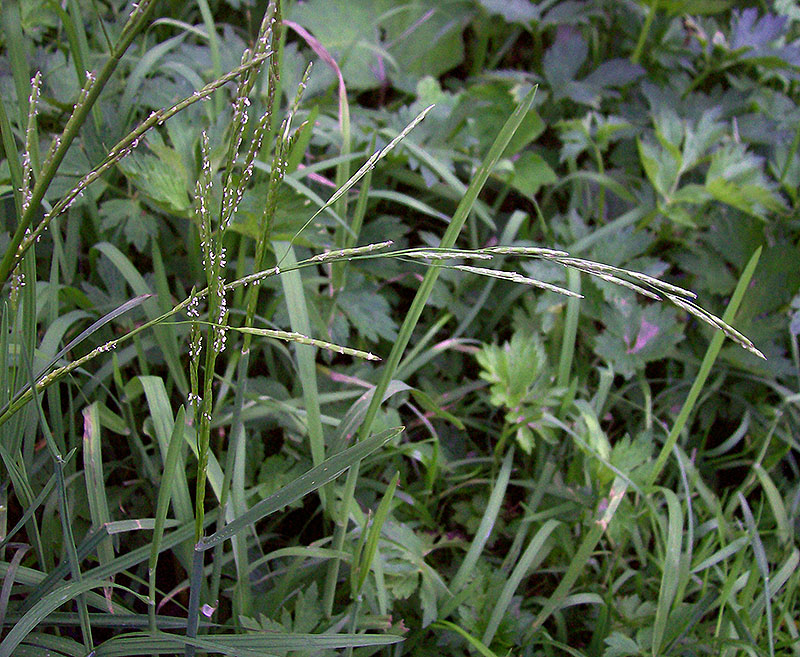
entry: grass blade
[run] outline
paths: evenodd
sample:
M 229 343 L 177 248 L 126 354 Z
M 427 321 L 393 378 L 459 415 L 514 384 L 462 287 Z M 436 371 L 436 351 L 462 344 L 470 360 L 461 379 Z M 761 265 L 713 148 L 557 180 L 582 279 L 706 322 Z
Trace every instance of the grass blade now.
M 534 564 L 546 556 L 547 551 L 543 551 L 545 543 L 557 526 L 562 523 L 556 520 L 552 519 L 546 522 L 533 537 L 505 584 L 496 602 L 482 639 L 483 643 L 490 644 L 512 600 L 513 596 L 523 579 Z
M 774 657 L 774 650 L 775 646 L 772 610 L 772 594 L 770 584 L 770 575 L 768 558 L 755 521 L 748 503 L 740 491 L 738 497 L 741 506 L 758 570 L 763 580 L 763 593 L 764 609 L 767 625 L 767 641 L 770 657 Z
M 110 581 L 93 578 L 85 578 L 78 582 L 70 582 L 61 586 L 44 597 L 26 612 L 12 628 L 0 644 L 0 657 L 13 657 L 18 646 L 32 630 L 46 619 L 48 615 L 66 602 L 70 601 L 93 589 L 105 587 L 110 585 Z
M 451 591 L 454 596 L 460 592 L 468 578 L 472 574 L 485 545 L 490 536 L 503 502 L 512 470 L 514 451 L 513 446 L 506 454 L 488 501 L 482 519 L 471 544 L 450 586 Z
M 686 399 L 655 462 L 648 480 L 648 485 L 652 485 L 656 481 L 672 451 L 691 414 L 720 351 L 725 337 L 723 333 L 717 331 L 712 338 L 702 362 L 700 369 L 690 389 Z M 754 253 L 743 271 L 722 318 L 725 323 L 731 324 L 749 286 L 761 253 L 761 246 Z
M 156 568 L 169 504 L 172 494 L 173 483 L 176 477 L 176 467 L 179 461 L 184 438 L 183 434 L 185 423 L 185 408 L 181 407 L 176 416 L 165 460 L 158 494 L 154 528 L 148 565 L 149 594 L 148 609 L 152 632 L 156 629 L 155 620 L 156 604 L 155 600 L 156 582 Z
M 526 635 L 526 643 L 532 641 L 534 634 L 551 614 L 560 607 L 575 582 L 586 566 L 594 549 L 611 521 L 627 489 L 628 484 L 622 478 L 617 476 L 611 486 L 607 500 L 607 505 L 603 504 L 597 518 L 581 543 L 555 591 L 550 596 L 542 609 L 535 619 Z
M 396 472 L 389 484 L 382 498 L 366 536 L 365 547 L 358 565 L 358 572 L 356 584 L 354 588 L 356 596 L 360 594 L 362 588 L 371 568 L 377 550 L 382 528 L 388 516 L 389 510 L 399 478 L 399 472 Z
M 667 502 L 668 514 L 668 522 L 666 530 L 663 572 L 653 628 L 652 653 L 654 657 L 660 654 L 669 616 L 679 584 L 681 549 L 681 543 L 683 536 L 683 515 L 677 495 L 673 491 L 666 489 L 661 489 Z
M 401 636 L 366 634 L 359 635 L 341 634 L 311 634 L 270 632 L 235 635 L 231 634 L 216 635 L 199 638 L 191 638 L 165 633 L 146 634 L 142 633 L 132 634 L 113 638 L 97 648 L 93 657 L 126 657 L 130 655 L 172 654 L 188 645 L 213 654 L 249 657 L 261 657 L 265 655 L 284 654 L 288 651 L 314 651 L 333 650 L 350 647 L 377 647 L 395 644 L 403 640 Z
M 454 631 L 465 639 L 481 655 L 484 657 L 497 657 L 497 655 L 481 641 L 456 624 L 445 620 L 441 620 L 434 623 L 431 627 L 433 629 L 441 629 Z
M 439 246 L 446 249 L 453 248 L 460 233 L 491 172 L 531 106 L 537 87 L 533 87 L 506 122 L 496 138 L 482 164 L 476 173 L 457 208 Z M 427 271 L 417 291 L 386 362 L 358 435 L 363 439 L 368 436 L 383 398 L 393 378 L 417 323 L 438 279 L 440 268 L 432 265 Z M 335 559 L 329 567 L 323 601 L 326 614 L 331 615 L 339 564 Z M 340 523 L 336 526 L 333 548 L 339 550 L 343 547 L 345 527 Z M 348 472 L 345 490 L 353 490 L 359 474 L 357 465 Z M 348 495 L 343 500 L 343 509 L 348 510 L 353 498 Z
M 183 394 L 188 393 L 188 384 L 184 370 L 180 360 L 176 337 L 174 332 L 161 325 L 154 325 L 153 332 L 166 361 L 171 376 Z M 130 261 L 115 245 L 103 242 L 92 247 L 107 257 L 123 276 L 136 294 L 140 296 L 153 296 L 152 291 L 139 272 Z M 153 298 L 147 298 L 142 305 L 149 320 L 154 320 L 162 314 L 159 310 L 157 301 Z
M 83 411 L 84 427 L 83 453 L 85 482 L 90 513 L 93 527 L 98 528 L 111 522 L 111 518 L 106 493 L 102 461 L 102 441 L 98 402 L 94 402 Z M 114 555 L 112 541 L 103 541 L 98 547 L 98 557 L 100 565 L 107 565 L 113 561 Z M 110 589 L 106 589 L 105 593 L 109 603 L 109 609 L 111 612 Z

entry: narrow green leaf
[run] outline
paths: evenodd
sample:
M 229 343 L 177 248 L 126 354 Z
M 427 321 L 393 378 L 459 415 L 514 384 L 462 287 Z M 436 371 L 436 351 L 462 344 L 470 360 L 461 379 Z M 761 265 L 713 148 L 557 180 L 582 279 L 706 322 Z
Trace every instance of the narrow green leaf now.
M 125 657 L 132 655 L 170 654 L 180 650 L 189 645 L 213 654 L 223 654 L 232 656 L 257 657 L 279 653 L 284 654 L 288 651 L 312 651 L 333 650 L 350 647 L 387 646 L 403 641 L 402 637 L 394 635 L 363 634 L 359 635 L 343 634 L 310 634 L 271 632 L 267 633 L 223 634 L 192 638 L 158 632 L 154 634 L 137 633 L 113 638 L 97 648 L 93 657 Z
M 491 644 L 498 628 L 512 600 L 514 594 L 524 578 L 532 567 L 546 557 L 547 551 L 543 550 L 545 543 L 557 526 L 562 523 L 556 520 L 552 519 L 545 522 L 533 537 L 508 578 L 495 604 L 483 635 L 482 640 L 485 644 Z
M 763 582 L 763 601 L 767 624 L 767 629 L 769 652 L 770 657 L 774 657 L 774 650 L 775 646 L 772 610 L 772 593 L 770 589 L 770 571 L 768 558 L 750 507 L 742 493 L 738 492 L 738 497 L 748 531 L 756 563 Z
M 454 596 L 458 594 L 474 571 L 476 565 L 486 543 L 490 537 L 495 523 L 502 506 L 513 466 L 514 448 L 512 447 L 506 454 L 490 495 L 482 518 L 472 542 L 459 568 L 450 585 L 450 590 Z
M 98 528 L 111 522 L 111 517 L 108 504 L 102 461 L 102 441 L 98 402 L 93 402 L 83 412 L 84 425 L 83 444 L 83 453 L 85 482 L 90 514 L 93 526 Z M 107 565 L 113 560 L 114 556 L 112 541 L 104 541 L 98 547 L 98 554 L 100 565 Z
M 526 642 L 530 642 L 538 629 L 547 618 L 555 611 L 560 608 L 580 574 L 586 567 L 594 549 L 611 521 L 629 485 L 621 477 L 617 476 L 611 486 L 607 498 L 600 507 L 598 516 L 582 541 L 555 591 L 548 598 L 539 614 L 535 618 L 526 636 Z
M 746 536 L 740 536 L 724 546 L 690 569 L 692 573 L 699 573 L 724 560 L 740 551 L 745 546 L 749 544 L 749 538 Z
M 652 652 L 654 657 L 660 654 L 669 616 L 679 584 L 681 549 L 681 544 L 683 537 L 683 515 L 677 495 L 673 491 L 661 488 L 667 502 L 668 514 L 668 520 L 665 539 L 665 551 L 662 577 L 653 629 Z
M 183 393 L 188 393 L 188 384 L 184 370 L 180 360 L 175 333 L 164 326 L 157 324 L 153 326 L 153 333 L 166 361 L 171 376 Z M 102 242 L 91 247 L 106 256 L 119 271 L 127 281 L 134 293 L 141 296 L 152 297 L 152 292 L 142 276 L 126 256 L 115 246 L 106 242 Z M 144 303 L 143 307 L 149 320 L 156 320 L 161 314 L 156 299 L 149 298 Z
M 452 630 L 467 640 L 469 644 L 473 646 L 483 657 L 497 657 L 496 653 L 495 653 L 481 641 L 456 624 L 446 620 L 442 620 L 434 623 L 430 628 L 435 629 Z
M 533 103 L 536 90 L 534 85 L 503 126 L 463 196 L 439 245 L 447 250 L 453 247 L 491 172 Z M 393 378 L 421 314 L 427 303 L 440 272 L 440 267 L 431 266 L 426 273 L 409 308 L 389 356 L 386 361 L 360 430 L 359 435 L 362 440 L 369 434 L 383 398 Z M 338 561 L 332 561 L 329 567 L 324 594 L 325 613 L 331 615 L 336 581 L 338 577 Z M 356 466 L 348 472 L 343 509 L 349 509 L 353 493 L 360 469 Z M 346 529 L 345 523 L 337 524 L 333 539 L 333 549 L 342 549 Z
M 44 597 L 26 612 L 20 620 L 14 625 L 0 644 L 0 657 L 13 657 L 18 646 L 35 627 L 44 622 L 48 615 L 62 605 L 93 589 L 110 586 L 110 582 L 88 577 L 78 582 L 70 582 L 61 586 Z
M 791 526 L 784 502 L 780 492 L 777 487 L 761 464 L 757 462 L 753 464 L 753 468 L 761 484 L 771 509 L 777 526 L 776 531 L 777 538 L 781 543 L 786 544 L 791 540 L 792 532 Z
M 712 338 L 700 367 L 699 371 L 690 389 L 686 399 L 660 452 L 649 476 L 648 485 L 652 485 L 656 481 L 672 451 L 691 414 L 720 351 L 725 337 L 724 333 L 716 332 Z M 728 324 L 732 323 L 755 271 L 761 252 L 760 246 L 754 253 L 742 273 L 732 296 L 721 320 Z
M 177 475 L 176 470 L 180 457 L 184 439 L 183 435 L 185 423 L 185 408 L 181 407 L 176 416 L 164 464 L 161 482 L 158 493 L 153 536 L 151 542 L 151 550 L 148 565 L 149 594 L 148 607 L 151 624 L 151 630 L 155 630 L 155 602 L 156 580 L 156 568 L 165 525 L 168 508 L 172 493 L 173 483 Z
M 367 533 L 365 548 L 362 554 L 358 566 L 358 576 L 355 589 L 356 595 L 360 594 L 362 588 L 372 566 L 372 563 L 378 548 L 378 543 L 383 526 L 388 516 L 390 507 L 399 478 L 399 472 L 396 472 L 386 489 Z
M 174 425 L 171 406 L 164 382 L 160 377 L 150 376 L 141 376 L 137 378 L 143 389 L 148 403 L 150 414 L 163 463 L 166 468 Z M 187 478 L 183 467 L 178 467 L 170 484 L 172 496 L 173 509 L 177 520 L 182 523 L 192 520 L 194 516 Z

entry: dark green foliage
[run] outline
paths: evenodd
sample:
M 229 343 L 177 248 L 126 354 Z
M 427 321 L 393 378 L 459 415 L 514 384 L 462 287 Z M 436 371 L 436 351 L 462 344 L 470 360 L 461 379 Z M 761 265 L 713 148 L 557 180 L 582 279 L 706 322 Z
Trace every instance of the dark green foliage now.
M 98 654 L 455 655 L 589 656 L 795 654 L 800 573 L 798 414 L 800 307 L 800 11 L 793 2 L 736 3 L 725 0 L 446 0 L 287 0 L 262 31 L 263 1 L 142 2 L 143 19 L 129 28 L 130 2 L 4 0 L 0 12 L 0 196 L 0 578 L 0 655 Z M 735 334 L 721 346 L 712 323 L 724 318 L 754 342 L 765 361 Z M 492 148 L 498 157 L 473 204 L 465 206 Z M 391 365 L 367 360 L 411 338 Z M 109 73 L 86 102 L 86 71 Z M 465 219 L 447 254 L 436 248 Z M 370 405 L 376 386 L 384 396 L 373 418 Z M 192 95 L 242 65 L 225 83 Z

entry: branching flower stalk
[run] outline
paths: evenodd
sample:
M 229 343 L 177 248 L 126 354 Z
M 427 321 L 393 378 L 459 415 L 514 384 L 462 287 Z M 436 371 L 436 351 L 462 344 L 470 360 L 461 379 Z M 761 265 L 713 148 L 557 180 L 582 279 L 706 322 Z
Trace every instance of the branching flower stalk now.
M 194 322 L 191 332 L 190 375 L 191 401 L 195 411 L 197 456 L 195 502 L 195 545 L 199 544 L 203 536 L 205 520 L 205 498 L 210 445 L 210 430 L 213 407 L 213 388 L 216 359 L 226 347 L 228 313 L 224 275 L 226 264 L 225 248 L 223 242 L 227 225 L 221 222 L 214 226 L 210 204 L 213 178 L 208 134 L 204 130 L 201 136 L 201 170 L 195 191 L 195 211 L 199 221 L 201 249 L 208 291 L 208 316 L 211 323 L 205 341 L 205 354 L 202 390 L 199 381 L 199 362 L 202 343 L 198 322 Z M 204 556 L 202 551 L 195 549 L 190 576 L 190 597 L 186 633 L 188 637 L 195 638 L 198 630 L 200 594 Z M 193 657 L 195 649 L 187 644 L 185 652 L 186 657 Z M 190 306 L 194 314 L 198 312 L 196 306 Z M 240 121 L 235 126 L 241 126 L 244 122 Z M 192 303 L 197 303 L 194 294 Z
M 30 205 L 32 193 L 31 189 L 32 169 L 32 155 L 34 147 L 34 138 L 39 97 L 41 89 L 41 72 L 37 72 L 31 80 L 31 90 L 29 98 L 27 123 L 25 137 L 25 149 L 22 159 L 22 169 L 23 173 L 21 194 L 22 196 L 22 209 L 23 213 L 27 211 Z
M 31 183 L 33 176 L 32 156 L 35 146 L 36 119 L 38 110 L 38 103 L 41 87 L 41 73 L 37 72 L 31 80 L 31 90 L 28 103 L 28 111 L 25 135 L 25 147 L 22 157 L 22 176 L 20 192 L 20 202 L 19 209 L 24 214 L 30 206 L 32 196 Z M 25 284 L 25 276 L 21 266 L 21 262 L 17 261 L 13 269 L 10 293 L 10 306 L 12 314 L 16 314 L 20 290 Z
M 261 151 L 265 137 L 271 140 L 278 74 L 276 59 L 277 46 L 276 29 L 280 20 L 279 5 L 274 1 L 269 4 L 260 27 L 259 36 L 252 51 L 246 50 L 242 58 L 242 63 L 258 58 L 259 65 L 251 69 L 240 80 L 234 102 L 234 116 L 233 133 L 229 138 L 229 145 L 223 178 L 222 225 L 227 227 L 232 220 L 249 182 L 253 176 L 255 161 Z M 228 445 L 217 526 L 218 530 L 222 529 L 227 516 L 227 510 L 232 484 L 234 509 L 236 513 L 245 511 L 244 481 L 234 481 L 236 458 L 243 459 L 244 429 L 239 417 L 244 391 L 237 387 L 234 406 L 234 416 L 228 438 Z M 245 134 L 250 104 L 249 94 L 252 90 L 264 56 L 269 57 L 267 80 L 267 100 L 265 109 L 255 127 L 242 163 L 242 171 L 237 182 L 233 177 L 234 167 Z M 249 608 L 250 593 L 249 580 L 249 561 L 244 540 L 237 536 L 232 542 L 239 579 L 234 602 L 236 613 Z M 217 600 L 220 585 L 223 544 L 215 546 L 210 591 L 211 600 Z M 250 335 L 244 335 L 246 345 L 237 365 L 238 384 L 245 380 L 249 364 L 248 352 Z M 251 295 L 258 292 L 255 284 L 250 290 Z
M 210 429 L 213 405 L 213 384 L 216 359 L 226 347 L 228 310 L 226 302 L 226 288 L 224 278 L 226 258 L 223 242 L 225 226 L 221 225 L 214 231 L 209 203 L 211 198 L 212 176 L 208 137 L 204 130 L 202 136 L 201 147 L 202 169 L 196 188 L 196 210 L 200 225 L 200 239 L 208 287 L 208 316 L 213 323 L 206 340 L 202 393 L 197 389 L 193 389 L 193 395 L 199 395 L 199 414 L 196 418 L 198 458 L 196 488 L 195 539 L 199 542 L 203 531 L 205 490 L 206 486 Z
M 280 24 L 280 2 L 271 2 L 262 26 L 261 47 L 272 51 L 268 71 L 267 106 L 255 130 L 251 145 L 244 158 L 244 171 L 237 186 L 233 185 L 230 176 L 226 173 L 223 195 L 223 216 L 241 200 L 247 182 L 252 175 L 253 163 L 261 148 L 265 135 L 270 134 L 269 142 L 274 142 L 272 160 L 265 205 L 260 221 L 261 233 L 255 247 L 254 267 L 257 271 L 263 267 L 271 240 L 272 227 L 277 206 L 277 194 L 286 172 L 286 160 L 303 125 L 293 132 L 291 124 L 307 82 L 310 66 L 306 70 L 293 103 L 273 139 L 270 131 L 277 102 L 276 91 L 279 85 L 279 68 L 277 56 L 277 28 Z M 253 335 L 265 335 L 265 329 L 253 329 L 259 287 L 254 285 L 247 292 L 245 299 L 245 317 L 240 331 L 244 333 L 241 356 L 237 365 L 237 380 L 229 442 L 220 506 L 219 523 L 225 519 L 230 494 L 236 514 L 246 511 L 244 488 L 244 426 L 241 413 L 247 388 L 251 343 Z M 235 603 L 240 613 L 250 613 L 249 561 L 244 542 L 236 540 L 234 544 L 239 578 Z M 211 581 L 212 598 L 217 595 L 221 576 L 221 554 L 216 554 Z M 246 107 L 249 102 L 246 95 L 252 87 L 251 78 L 244 78 L 238 91 L 239 103 Z M 297 334 L 292 339 L 297 342 L 314 343 L 310 338 Z M 235 151 L 229 152 L 229 172 Z M 221 553 L 221 544 L 214 549 Z

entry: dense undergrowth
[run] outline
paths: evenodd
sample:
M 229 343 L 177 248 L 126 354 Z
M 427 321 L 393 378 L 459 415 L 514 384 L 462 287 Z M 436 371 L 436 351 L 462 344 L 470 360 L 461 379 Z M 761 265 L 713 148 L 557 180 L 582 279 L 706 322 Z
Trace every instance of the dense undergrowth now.
M 794 2 L 671 1 L 309 0 L 305 2 L 3 1 L 1 19 L 0 316 L 0 656 L 177 654 L 282 655 L 799 655 L 800 472 L 798 467 L 800 119 L 800 10 Z

